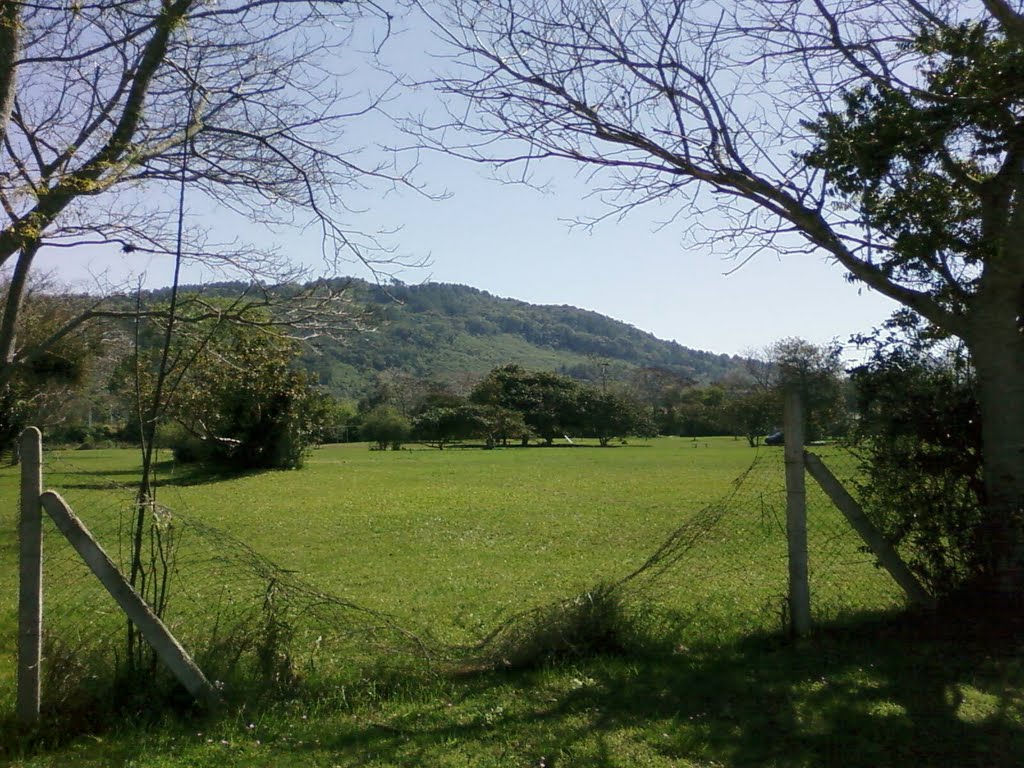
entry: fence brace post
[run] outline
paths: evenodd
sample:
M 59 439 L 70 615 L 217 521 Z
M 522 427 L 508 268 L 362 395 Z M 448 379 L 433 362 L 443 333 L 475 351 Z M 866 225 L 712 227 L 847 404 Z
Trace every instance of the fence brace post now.
M 42 489 L 42 437 L 39 428 L 27 427 L 19 438 L 20 463 L 19 576 L 18 645 L 16 714 L 19 720 L 28 724 L 37 723 L 40 712 L 41 680 L 42 596 L 42 511 L 40 500 Z
M 804 457 L 804 431 L 801 394 L 798 385 L 794 383 L 786 387 L 784 405 L 784 453 L 787 499 L 787 538 L 788 548 L 790 625 L 792 634 L 799 638 L 810 634 L 811 621 L 806 520 L 806 501 Z
M 860 507 L 830 470 L 821 458 L 810 452 L 805 452 L 806 470 L 815 480 L 874 554 L 881 565 L 885 568 L 914 604 L 931 609 L 936 608 L 936 601 L 922 585 L 894 548 L 871 522 Z
M 214 709 L 221 702 L 217 691 L 168 629 L 123 576 L 83 523 L 77 518 L 62 497 L 52 490 L 41 495 L 41 503 L 59 530 L 76 550 L 86 564 L 126 615 L 139 629 L 144 638 L 179 681 L 202 704 Z

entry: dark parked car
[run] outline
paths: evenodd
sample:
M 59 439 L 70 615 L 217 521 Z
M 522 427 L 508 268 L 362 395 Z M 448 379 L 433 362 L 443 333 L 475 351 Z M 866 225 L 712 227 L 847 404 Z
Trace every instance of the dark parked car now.
M 784 433 L 781 431 L 777 431 L 765 437 L 764 441 L 765 445 L 772 446 L 779 446 L 784 445 Z

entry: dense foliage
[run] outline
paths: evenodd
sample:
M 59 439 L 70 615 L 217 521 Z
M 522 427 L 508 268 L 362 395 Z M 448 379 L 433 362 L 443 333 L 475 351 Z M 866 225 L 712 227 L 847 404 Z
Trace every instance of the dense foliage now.
M 860 416 L 854 434 L 854 445 L 863 458 L 864 477 L 859 487 L 864 508 L 891 541 L 903 547 L 912 569 L 937 597 L 950 597 L 976 581 L 986 579 L 994 564 L 980 534 L 984 499 L 980 421 L 973 373 L 960 356 L 937 359 L 911 347 L 879 350 L 870 362 L 854 372 Z
M 376 316 L 376 331 L 342 345 L 327 340 L 319 345 L 319 354 L 306 356 L 306 363 L 316 371 L 322 383 L 337 395 L 349 397 L 364 395 L 375 372 L 401 370 L 420 378 L 451 381 L 466 374 L 482 376 L 495 367 L 511 363 L 533 370 L 550 370 L 593 383 L 603 379 L 625 380 L 638 368 L 659 367 L 696 381 L 709 382 L 741 367 L 738 358 L 693 350 L 654 336 L 600 314 L 567 306 L 540 306 L 494 296 L 467 286 L 442 284 L 394 285 L 384 288 L 354 281 L 353 291 L 357 301 L 365 303 Z
M 0 386 L 0 451 L 12 448 L 25 427 L 32 424 L 51 432 L 66 416 L 60 409 L 84 383 L 102 352 L 103 328 L 94 326 L 43 345 L 81 309 L 80 301 L 48 291 L 43 286 L 32 286 L 24 298 L 17 327 L 16 346 L 22 358 L 21 366 Z M 7 281 L 0 288 L 0 304 L 7 302 Z
M 264 331 L 254 316 L 249 325 L 211 321 L 196 322 L 174 338 L 167 358 L 171 361 L 157 418 L 164 424 L 163 439 L 180 461 L 200 461 L 235 469 L 299 467 L 307 450 L 322 439 L 336 416 L 331 400 L 319 392 L 311 375 L 297 366 L 298 347 L 292 340 Z M 113 382 L 126 399 L 136 398 L 145 403 L 153 397 L 163 351 L 150 339 L 143 339 L 137 352 L 125 358 Z
M 528 371 L 516 365 L 508 365 L 495 369 L 474 389 L 470 397 L 473 402 L 519 412 L 532 433 L 550 445 L 555 438 L 570 433 L 579 433 L 584 426 L 581 385 L 569 377 L 542 371 Z M 522 438 L 525 445 L 528 436 L 523 434 Z
M 977 597 L 998 595 L 1015 612 L 1024 604 L 1024 468 L 1020 448 L 1024 422 L 1024 312 L 1024 220 L 1021 216 L 1024 88 L 1024 19 L 1020 4 L 986 3 L 965 14 L 919 23 L 902 47 L 916 62 L 914 79 L 879 78 L 846 88 L 842 108 L 826 112 L 808 126 L 817 142 L 805 160 L 825 175 L 836 201 L 871 234 L 866 260 L 886 284 L 899 283 L 902 290 L 889 294 L 927 320 L 933 333 L 961 340 L 976 374 L 969 390 L 977 406 L 969 425 L 957 423 L 949 397 L 964 395 L 959 381 L 909 361 L 906 386 L 934 393 L 939 423 L 962 435 L 979 435 L 970 447 L 981 468 L 965 468 L 945 447 L 961 438 L 931 434 L 933 426 L 920 422 L 922 454 L 939 453 L 918 497 L 932 500 L 934 528 L 927 536 L 944 590 L 967 576 Z M 923 455 L 910 454 L 906 471 L 910 480 Z M 984 493 L 964 488 L 967 481 L 984 486 Z M 954 564 L 943 546 L 965 561 Z
M 379 450 L 385 450 L 389 447 L 397 450 L 410 436 L 412 429 L 409 419 L 392 406 L 384 405 L 379 405 L 363 415 L 360 426 L 359 433 L 362 439 L 376 444 Z

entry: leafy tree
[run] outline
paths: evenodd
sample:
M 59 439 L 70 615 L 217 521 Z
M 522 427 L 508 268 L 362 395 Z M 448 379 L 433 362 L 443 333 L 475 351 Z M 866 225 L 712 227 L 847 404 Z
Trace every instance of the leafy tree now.
M 359 431 L 362 439 L 376 443 L 379 450 L 386 450 L 389 446 L 394 449 L 398 449 L 410 437 L 412 430 L 412 424 L 407 418 L 391 406 L 379 406 L 372 409 L 363 415 Z
M 436 382 L 430 382 L 426 385 L 424 393 L 416 409 L 417 413 L 422 413 L 428 410 L 439 409 L 460 409 L 467 405 L 466 398 L 452 391 L 447 385 Z
M 184 428 L 187 438 L 173 445 L 177 459 L 205 461 L 238 469 L 267 468 L 292 468 L 300 466 L 306 451 L 322 437 L 330 416 L 329 404 L 308 374 L 294 367 L 298 352 L 295 342 L 233 326 L 223 326 L 197 343 L 181 342 L 176 354 L 193 358 L 189 365 L 179 371 L 178 381 L 166 407 L 166 415 Z
M 478 404 L 494 406 L 520 412 L 530 430 L 550 445 L 556 437 L 575 431 L 582 425 L 580 396 L 581 392 L 579 384 L 570 378 L 553 373 L 527 371 L 516 365 L 507 365 L 493 370 L 471 393 L 470 400 Z M 525 434 L 522 438 L 523 445 L 527 444 L 528 438 Z
M 761 437 L 766 435 L 781 423 L 782 402 L 779 393 L 773 389 L 755 388 L 746 389 L 732 394 L 726 407 L 728 418 L 734 432 L 745 437 L 751 447 L 758 447 Z
M 844 433 L 846 418 L 841 350 L 837 344 L 818 346 L 797 338 L 788 338 L 775 343 L 766 350 L 767 364 L 762 382 L 768 382 L 768 391 L 781 389 L 786 386 L 795 386 L 799 388 L 804 412 L 805 428 L 805 438 L 810 442 L 826 436 L 837 436 Z M 776 393 L 777 401 L 781 403 L 781 393 Z
M 356 404 L 350 401 L 339 400 L 322 393 L 328 411 L 324 420 L 325 425 L 321 442 L 350 442 L 358 419 L 358 410 Z
M 864 479 L 861 485 L 861 502 L 870 516 L 894 543 L 903 545 L 910 567 L 936 596 L 951 598 L 978 581 L 990 580 L 992 563 L 983 536 L 984 489 L 981 428 L 974 373 L 958 348 L 943 356 L 932 355 L 926 347 L 882 344 L 876 349 L 870 361 L 853 372 L 859 416 L 853 436 L 854 446 L 863 460 Z
M 835 344 L 818 346 L 796 337 L 777 341 L 763 350 L 748 352 L 745 363 L 746 375 L 726 380 L 727 394 L 721 405 L 721 417 L 729 432 L 746 437 L 751 447 L 757 447 L 760 438 L 781 425 L 783 414 L 783 391 L 788 385 L 799 388 L 804 411 L 805 437 L 809 442 L 827 436 L 840 436 L 845 433 L 847 419 L 846 382 L 841 357 L 841 348 Z
M 582 403 L 584 431 L 587 435 L 597 437 L 601 446 L 606 447 L 613 439 L 631 436 L 651 436 L 656 433 L 653 425 L 646 417 L 640 404 L 633 398 L 624 393 L 615 391 L 603 391 L 590 388 L 585 389 L 581 398 Z
M 479 160 L 501 163 L 559 158 L 589 165 L 611 212 L 632 210 L 644 202 L 676 202 L 700 221 L 713 193 L 724 231 L 741 250 L 825 254 L 860 282 L 923 317 L 940 333 L 963 339 L 976 372 L 983 445 L 985 504 L 982 541 L 992 563 L 988 582 L 976 586 L 1024 602 L 1024 464 L 1019 443 L 1024 432 L 1024 223 L 1020 202 L 1024 197 L 1024 8 L 1007 0 L 981 2 L 798 0 L 771 2 L 669 0 L 657 3 L 521 0 L 445 0 L 426 9 L 462 66 L 441 83 L 444 92 L 469 102 L 474 109 L 450 109 L 453 120 L 438 121 L 420 132 L 424 143 Z
M 694 387 L 682 394 L 676 406 L 676 416 L 677 430 L 674 434 L 693 437 L 726 434 L 730 432 L 726 410 L 727 404 L 727 393 L 721 384 L 714 384 L 702 387 Z
M 664 368 L 648 367 L 637 370 L 631 377 L 629 388 L 634 395 L 647 409 L 648 415 L 660 434 L 671 435 L 685 434 L 686 427 L 682 424 L 682 412 L 689 393 L 695 384 L 694 380 Z
M 532 436 L 530 428 L 527 424 L 523 415 L 517 411 L 511 409 L 493 405 L 478 406 L 480 415 L 486 430 L 487 447 L 493 447 L 499 443 L 506 445 L 509 438 L 527 440 Z
M 44 427 L 55 424 L 64 418 L 61 407 L 85 381 L 90 369 L 103 353 L 103 338 L 100 327 L 93 327 L 86 332 L 63 337 L 32 354 L 19 368 L 16 374 L 0 385 L 0 450 L 12 449 L 12 456 L 17 460 L 16 443 L 21 432 L 31 423 Z M 53 288 L 48 280 L 39 280 L 30 286 L 22 300 L 22 309 L 14 330 L 16 349 L 34 349 L 60 329 L 67 319 L 75 314 L 79 300 Z M 9 300 L 10 281 L 5 281 L 0 287 L 0 293 L 5 303 Z
M 488 436 L 490 426 L 484 416 L 484 408 L 477 405 L 464 403 L 457 405 L 439 405 L 428 408 L 416 417 L 413 422 L 413 438 L 442 450 L 444 446 L 457 441 Z

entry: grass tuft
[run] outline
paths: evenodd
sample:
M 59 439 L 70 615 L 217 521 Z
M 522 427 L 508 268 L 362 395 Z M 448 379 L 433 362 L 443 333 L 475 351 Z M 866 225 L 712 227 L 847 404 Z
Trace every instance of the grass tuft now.
M 541 606 L 508 619 L 478 645 L 461 667 L 465 671 L 504 669 L 533 669 L 555 662 L 572 661 L 603 656 L 621 655 L 634 646 L 638 634 L 634 617 L 628 612 L 623 591 L 618 585 L 604 583 L 571 598 Z

